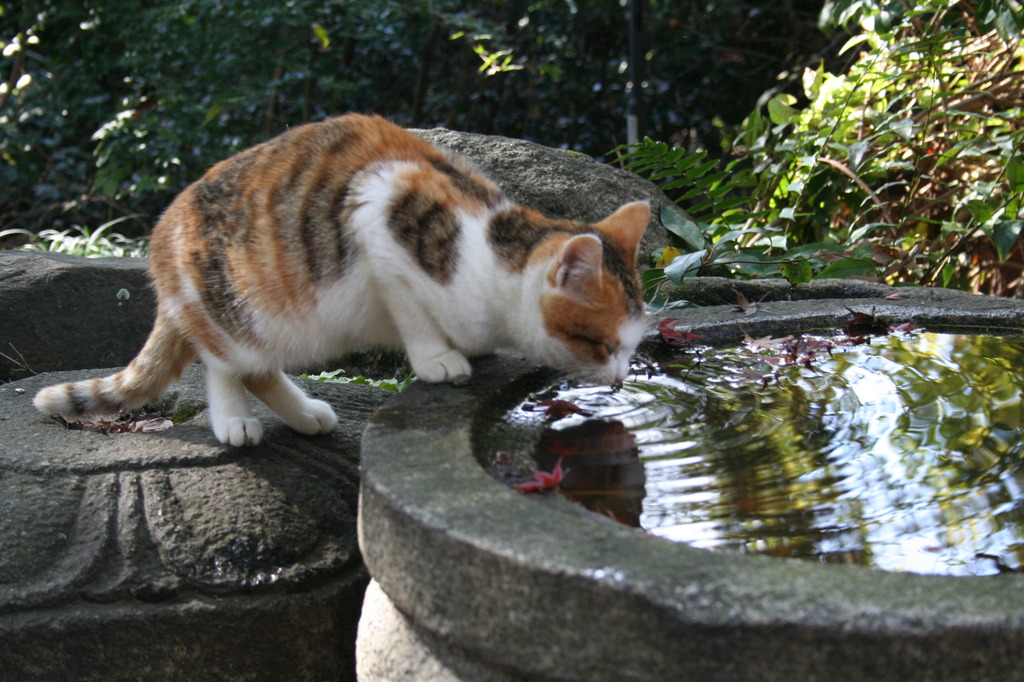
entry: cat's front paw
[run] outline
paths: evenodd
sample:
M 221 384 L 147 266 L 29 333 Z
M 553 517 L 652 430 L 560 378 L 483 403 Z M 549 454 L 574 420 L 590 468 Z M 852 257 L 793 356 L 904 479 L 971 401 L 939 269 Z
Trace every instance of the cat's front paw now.
M 302 434 L 313 435 L 333 432 L 339 420 L 330 405 L 321 400 L 307 399 L 295 413 L 288 416 L 287 423 L 295 430 Z
M 456 350 L 450 350 L 440 355 L 418 362 L 411 362 L 414 371 L 420 380 L 432 383 L 451 382 L 457 385 L 464 385 L 468 383 L 472 372 L 471 365 L 464 355 Z
M 231 417 L 222 421 L 214 420 L 213 427 L 214 434 L 219 441 L 227 445 L 239 447 L 253 446 L 258 444 L 262 436 L 262 425 L 258 419 L 251 417 Z

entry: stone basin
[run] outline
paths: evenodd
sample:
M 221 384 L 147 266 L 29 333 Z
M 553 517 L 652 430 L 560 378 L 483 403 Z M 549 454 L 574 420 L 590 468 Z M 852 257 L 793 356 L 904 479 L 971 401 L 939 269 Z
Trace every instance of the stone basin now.
M 830 680 L 1018 680 L 1024 667 L 1024 575 L 1014 574 L 972 578 L 905 574 L 766 557 L 714 553 L 655 538 L 585 511 L 557 495 L 522 495 L 494 479 L 481 466 L 489 424 L 528 393 L 549 383 L 554 377 L 505 356 L 478 361 L 471 387 L 416 385 L 381 408 L 371 420 L 363 439 L 359 531 L 364 560 L 374 580 L 366 596 L 357 649 L 359 679 L 514 680 Z M 712 305 L 670 314 L 715 343 L 768 334 L 832 330 L 850 318 L 849 309 L 873 313 L 892 324 L 912 322 L 936 331 L 969 330 L 974 333 L 1018 333 L 1024 330 L 1024 303 L 929 289 L 892 289 L 847 281 L 792 288 L 780 282 L 750 285 L 702 279 L 676 294 Z M 751 315 L 735 310 L 734 286 L 759 305 Z
M 195 365 L 157 406 L 175 419 L 195 416 L 164 431 L 145 433 L 69 429 L 56 419 L 37 413 L 30 400 L 46 384 L 107 375 L 111 370 L 84 370 L 46 374 L 0 385 L 0 680 L 312 680 L 354 680 L 354 635 L 367 578 L 356 544 L 359 435 L 372 412 L 392 394 L 379 388 L 306 382 L 303 387 L 335 406 L 341 421 L 337 432 L 309 438 L 295 433 L 261 407 L 256 409 L 268 429 L 265 441 L 255 448 L 231 448 L 217 443 L 211 434 L 201 373 Z

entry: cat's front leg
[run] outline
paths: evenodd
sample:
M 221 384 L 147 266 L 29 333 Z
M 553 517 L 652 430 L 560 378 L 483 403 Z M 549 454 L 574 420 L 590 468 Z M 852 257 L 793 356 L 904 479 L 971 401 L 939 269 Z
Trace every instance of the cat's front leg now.
M 470 363 L 463 353 L 454 348 L 447 336 L 431 315 L 427 306 L 412 296 L 396 296 L 386 302 L 397 329 L 412 369 L 419 379 L 432 383 L 450 382 L 459 386 L 468 383 L 472 371 Z
M 330 405 L 323 401 L 311 398 L 287 378 L 285 374 L 280 371 L 246 379 L 243 385 L 292 428 L 301 433 L 309 435 L 328 433 L 334 430 L 338 422 L 338 418 Z
M 457 350 L 451 349 L 438 353 L 436 349 L 407 348 L 407 354 L 413 370 L 419 379 L 433 383 L 450 382 L 459 387 L 469 382 L 472 370 L 468 359 Z

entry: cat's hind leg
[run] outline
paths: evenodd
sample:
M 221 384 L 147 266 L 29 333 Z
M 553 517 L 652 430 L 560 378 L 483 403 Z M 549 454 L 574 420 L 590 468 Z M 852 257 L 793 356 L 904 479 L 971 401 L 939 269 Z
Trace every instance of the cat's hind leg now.
M 213 367 L 207 362 L 205 371 L 209 409 L 214 434 L 221 443 L 236 446 L 250 446 L 258 444 L 262 436 L 262 427 L 258 419 L 253 415 L 245 387 L 240 379 L 232 373 Z
M 282 372 L 278 371 L 248 378 L 244 382 L 245 387 L 265 404 L 293 429 L 301 433 L 309 435 L 328 433 L 334 430 L 339 420 L 333 410 L 326 402 L 309 397 Z

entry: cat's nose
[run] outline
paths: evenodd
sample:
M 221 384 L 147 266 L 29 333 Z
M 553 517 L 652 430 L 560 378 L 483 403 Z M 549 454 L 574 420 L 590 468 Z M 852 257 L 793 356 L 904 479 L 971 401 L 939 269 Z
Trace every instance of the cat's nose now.
M 613 362 L 613 386 L 619 386 L 625 381 L 628 376 L 630 368 L 630 355 L 622 358 L 616 358 Z

